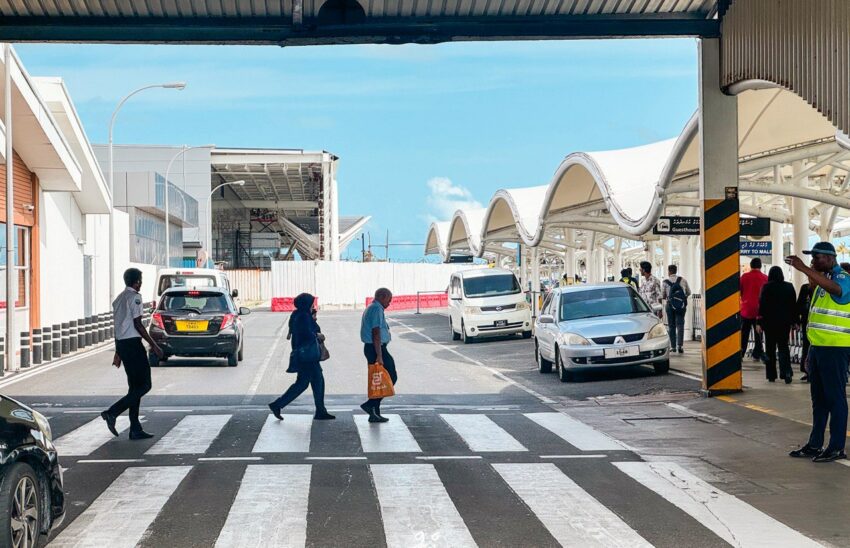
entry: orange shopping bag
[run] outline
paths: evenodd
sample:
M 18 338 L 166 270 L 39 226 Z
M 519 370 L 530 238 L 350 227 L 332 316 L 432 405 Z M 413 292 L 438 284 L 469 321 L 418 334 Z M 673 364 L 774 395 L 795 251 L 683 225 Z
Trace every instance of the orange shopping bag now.
M 394 388 L 390 376 L 384 367 L 380 363 L 368 364 L 368 399 L 389 397 L 394 395 Z

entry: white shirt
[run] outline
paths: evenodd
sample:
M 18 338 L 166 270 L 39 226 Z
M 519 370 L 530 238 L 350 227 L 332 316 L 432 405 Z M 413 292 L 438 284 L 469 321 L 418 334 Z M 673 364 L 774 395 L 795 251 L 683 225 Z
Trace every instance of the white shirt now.
M 112 304 L 114 316 L 115 340 L 122 340 L 136 338 L 142 338 L 134 326 L 134 318 L 140 318 L 143 314 L 143 307 L 141 295 L 134 289 L 126 286 L 125 290 L 116 297 Z

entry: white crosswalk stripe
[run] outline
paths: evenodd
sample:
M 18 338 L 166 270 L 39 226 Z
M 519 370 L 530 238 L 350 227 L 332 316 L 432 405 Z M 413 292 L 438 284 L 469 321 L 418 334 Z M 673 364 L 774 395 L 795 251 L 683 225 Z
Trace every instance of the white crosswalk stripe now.
M 204 454 L 233 415 L 187 415 L 172 429 L 149 449 L 145 454 L 152 455 L 179 454 Z
M 104 420 L 99 417 L 55 440 L 54 444 L 58 450 L 59 455 L 68 457 L 89 455 L 106 443 L 115 438 L 108 429 Z M 129 428 L 129 420 L 127 416 L 119 416 L 116 421 L 116 428 L 120 434 Z
M 431 547 L 461 548 L 477 546 L 441 481 L 433 465 L 427 464 L 377 464 L 370 467 L 381 510 L 388 548 Z
M 157 467 L 139 467 L 127 468 L 79 517 L 60 533 L 50 546 L 54 548 L 99 548 L 107 546 L 111 548 L 132 548 L 140 541 L 145 532 L 190 470 L 192 466 L 159 466 Z M 132 497 L 132 504 L 127 500 Z
M 272 415 L 268 416 L 252 450 L 253 453 L 304 453 L 309 452 L 313 417 L 309 415 L 286 415 L 283 421 L 278 420 Z
M 440 417 L 444 420 L 457 432 L 472 451 L 479 452 L 497 452 L 502 451 L 507 452 L 528 451 L 523 445 L 486 415 L 480 414 L 441 414 Z
M 709 484 L 675 463 L 659 462 L 615 462 L 615 466 L 632 478 L 661 496 L 691 516 L 718 536 L 732 545 L 747 548 L 786 546 L 801 548 L 821 547 L 822 545 L 801 534 L 739 499 Z
M 495 469 L 517 495 L 523 500 L 559 543 L 566 547 L 652 547 L 649 543 L 611 511 L 590 495 L 551 463 L 539 463 L 523 464 L 507 463 L 492 465 Z
M 390 421 L 385 423 L 369 423 L 367 415 L 355 415 L 354 419 L 361 442 L 362 448 L 365 453 L 382 452 L 388 453 L 407 452 L 422 452 L 416 440 L 399 415 L 383 414 Z
M 526 417 L 555 434 L 580 450 L 585 451 L 597 451 L 626 450 L 624 446 L 612 438 L 586 424 L 563 413 L 551 412 L 547 413 L 525 413 Z
M 311 465 L 249 465 L 242 479 L 241 485 L 216 544 L 216 548 L 263 547 L 267 546 L 282 547 L 304 547 L 306 542 L 308 502 L 311 478 Z

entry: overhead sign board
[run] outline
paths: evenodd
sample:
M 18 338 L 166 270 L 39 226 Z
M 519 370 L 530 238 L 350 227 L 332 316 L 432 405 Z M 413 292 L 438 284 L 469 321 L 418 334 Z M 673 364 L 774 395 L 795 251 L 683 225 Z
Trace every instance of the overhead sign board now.
M 747 256 L 768 256 L 772 254 L 772 241 L 742 241 L 740 243 L 740 254 Z
M 658 235 L 700 235 L 700 218 L 691 216 L 661 216 L 653 229 L 653 234 Z M 770 218 L 745 218 L 743 217 L 739 219 L 740 227 L 740 235 L 745 236 L 770 236 Z

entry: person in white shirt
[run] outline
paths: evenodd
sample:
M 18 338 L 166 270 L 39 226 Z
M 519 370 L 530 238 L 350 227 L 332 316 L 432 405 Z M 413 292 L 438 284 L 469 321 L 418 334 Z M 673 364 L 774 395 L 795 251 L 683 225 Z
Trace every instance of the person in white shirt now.
M 662 284 L 662 298 L 665 302 L 668 325 L 668 331 L 671 343 L 672 351 L 678 349 L 678 353 L 683 353 L 684 326 L 687 307 L 687 299 L 691 294 L 687 280 L 677 274 L 677 265 L 668 265 L 668 276 Z
M 148 342 L 151 349 L 159 358 L 163 358 L 163 352 L 153 340 L 142 323 L 143 308 L 141 295 L 139 293 L 142 283 L 142 271 L 131 267 L 124 272 L 125 290 L 113 300 L 115 340 L 117 359 L 113 359 L 113 365 L 120 368 L 123 363 L 128 383 L 128 393 L 109 408 L 101 413 L 101 418 L 105 421 L 110 432 L 115 436 L 119 435 L 116 426 L 116 418 L 125 411 L 129 410 L 130 427 L 129 436 L 131 440 L 149 439 L 153 435 L 144 431 L 139 420 L 140 399 L 151 389 L 151 373 L 147 355 L 142 339 Z
M 661 304 L 662 296 L 659 279 L 652 275 L 652 264 L 647 261 L 640 262 L 640 273 L 643 279 L 639 287 L 639 293 L 649 307 L 659 304 Z M 652 312 L 660 317 L 660 312 Z

